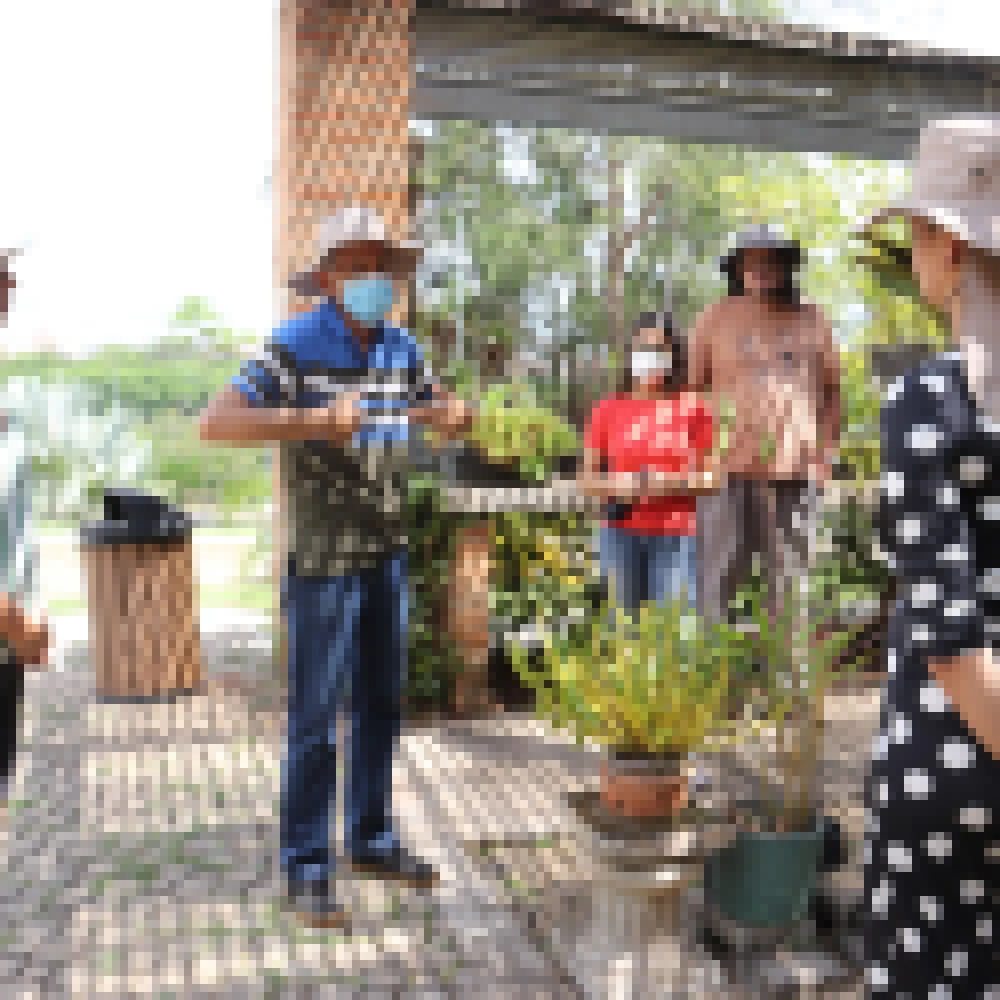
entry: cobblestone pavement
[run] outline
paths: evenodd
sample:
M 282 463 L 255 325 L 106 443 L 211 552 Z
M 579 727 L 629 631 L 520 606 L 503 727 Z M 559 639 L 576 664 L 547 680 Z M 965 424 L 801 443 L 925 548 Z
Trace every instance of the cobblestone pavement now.
M 404 840 L 439 866 L 442 886 L 431 893 L 392 888 L 373 880 L 344 878 L 339 889 L 353 916 L 349 933 L 307 930 L 283 907 L 277 857 L 277 809 L 284 716 L 280 690 L 268 677 L 269 645 L 253 627 L 213 633 L 204 622 L 205 647 L 213 681 L 198 695 L 160 704 L 105 704 L 95 699 L 84 642 L 64 642 L 53 670 L 28 676 L 22 746 L 6 838 L 8 870 L 0 885 L 0 998 L 157 997 L 398 997 L 404 1000 L 476 996 L 492 1000 L 577 997 L 539 930 L 539 907 L 525 909 L 513 888 L 539 888 L 574 866 L 572 846 L 555 851 L 549 845 L 568 843 L 564 796 L 572 788 L 594 787 L 599 757 L 524 716 L 409 727 L 403 739 L 395 773 L 395 801 Z M 844 704 L 846 718 L 830 761 L 829 792 L 847 806 L 852 834 L 857 826 L 859 732 L 869 725 L 872 706 Z M 520 845 L 515 867 L 497 868 L 496 843 Z M 240 673 L 231 685 L 219 679 L 225 669 Z
M 280 691 L 262 679 L 266 652 L 249 647 L 254 635 L 205 636 L 209 658 L 225 647 L 231 669 L 233 644 L 244 643 L 243 684 L 220 683 L 217 677 L 197 696 L 156 704 L 101 703 L 94 697 L 85 644 L 64 646 L 52 670 L 28 675 L 22 743 L 6 841 L 9 869 L 0 883 L 0 998 L 176 997 L 397 997 L 406 999 L 466 996 L 476 984 L 497 983 L 497 997 L 563 997 L 546 960 L 537 956 L 473 865 L 423 815 L 417 797 L 402 795 L 399 803 L 407 838 L 442 867 L 442 887 L 432 894 L 386 886 L 376 880 L 344 878 L 339 890 L 353 917 L 348 934 L 304 929 L 283 906 L 277 858 L 277 814 L 283 715 Z

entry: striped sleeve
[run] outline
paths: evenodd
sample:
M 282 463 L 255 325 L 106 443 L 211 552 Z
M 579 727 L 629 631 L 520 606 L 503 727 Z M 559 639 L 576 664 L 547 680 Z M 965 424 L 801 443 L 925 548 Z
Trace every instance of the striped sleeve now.
M 417 403 L 428 402 L 433 399 L 439 390 L 440 384 L 426 360 L 421 346 L 411 338 L 409 381 L 410 385 L 410 397 L 412 402 Z
M 241 391 L 253 405 L 272 406 L 287 405 L 293 401 L 292 381 L 275 344 L 269 343 L 257 356 L 243 363 L 240 374 L 233 379 L 231 384 Z

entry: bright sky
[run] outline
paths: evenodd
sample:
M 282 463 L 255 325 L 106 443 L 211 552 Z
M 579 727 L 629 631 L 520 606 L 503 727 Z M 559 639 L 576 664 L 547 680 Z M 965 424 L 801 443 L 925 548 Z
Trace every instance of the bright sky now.
M 275 0 L 173 0 L 169 3 L 137 3 L 132 0 L 50 0 L 0 3 L 0 86 L 3 128 L 0 141 L 0 246 L 26 242 L 28 251 L 17 261 L 18 288 L 7 330 L 0 335 L 14 351 L 45 338 L 71 349 L 107 341 L 143 342 L 164 334 L 168 317 L 186 295 L 203 295 L 235 326 L 265 330 L 272 318 L 271 207 L 264 181 L 271 174 Z
M 276 15 L 275 0 L 173 0 L 168 4 L 147 4 L 126 0 L 50 0 L 0 4 L 0 89 L 4 124 L 0 144 L 0 245 L 25 244 L 28 250 L 17 263 L 19 286 L 5 339 L 11 351 L 51 342 L 75 351 L 103 342 L 144 342 L 163 334 L 170 314 L 187 295 L 204 295 L 233 326 L 264 332 L 272 323 L 271 204 L 265 183 L 272 170 Z M 951 0 L 947 6 L 927 0 L 835 4 L 806 0 L 797 19 L 832 27 L 931 42 L 938 46 L 1000 55 L 1000 5 L 994 0 Z
M 793 0 L 791 5 L 799 8 L 794 20 L 840 30 L 881 36 L 894 39 L 926 42 L 934 47 L 992 56 L 1000 55 L 1000 6 L 993 0 L 950 0 L 946 3 L 936 0 L 811 0 Z

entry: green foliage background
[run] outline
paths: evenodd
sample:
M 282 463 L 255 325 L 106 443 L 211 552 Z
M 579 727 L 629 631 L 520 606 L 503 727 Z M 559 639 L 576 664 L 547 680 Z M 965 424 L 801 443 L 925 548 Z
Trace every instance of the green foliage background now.
M 80 386 L 87 390 L 88 401 L 101 414 L 122 406 L 131 416 L 130 429 L 139 441 L 149 443 L 151 456 L 143 487 L 158 491 L 173 503 L 216 506 L 230 511 L 269 503 L 272 485 L 269 449 L 206 446 L 198 440 L 197 416 L 212 395 L 239 372 L 242 356 L 256 341 L 248 335 L 238 336 L 223 324 L 204 300 L 192 298 L 185 301 L 170 320 L 171 333 L 146 346 L 108 345 L 81 359 L 53 353 L 16 356 L 0 359 L 0 384 L 23 377 L 37 379 L 43 392 L 47 387 Z M 38 480 L 63 482 L 74 475 L 74 469 L 65 457 L 51 451 L 35 460 Z M 79 516 L 94 515 L 99 498 L 95 496 L 85 508 L 67 512 Z
M 856 219 L 896 195 L 906 174 L 881 163 L 641 138 L 616 139 L 567 130 L 452 121 L 422 127 L 424 155 L 413 180 L 423 192 L 421 218 L 428 254 L 418 285 L 415 330 L 436 366 L 463 395 L 486 403 L 478 434 L 482 446 L 536 476 L 550 472 L 555 455 L 579 446 L 564 421 L 586 413 L 622 362 L 608 342 L 606 248 L 610 227 L 631 221 L 655 189 L 667 183 L 666 223 L 636 242 L 628 262 L 625 284 L 626 315 L 669 306 L 683 329 L 724 289 L 716 266 L 733 233 L 752 221 L 779 223 L 808 250 L 803 289 L 831 315 L 843 350 L 842 498 L 830 511 L 827 529 L 830 546 L 818 573 L 827 594 L 856 601 L 881 595 L 889 576 L 872 551 L 872 510 L 866 495 L 879 476 L 878 435 L 879 392 L 872 379 L 867 351 L 871 345 L 923 341 L 946 347 L 949 332 L 914 300 L 908 287 L 882 285 L 856 261 L 858 247 L 849 236 Z M 239 370 L 242 357 L 260 338 L 233 333 L 201 299 L 191 298 L 172 316 L 170 335 L 147 347 L 108 346 L 83 360 L 51 354 L 0 360 L 0 380 L 31 375 L 45 384 L 86 386 L 104 407 L 125 406 L 135 417 L 131 429 L 151 450 L 145 485 L 181 505 L 204 504 L 228 510 L 261 506 L 271 499 L 270 449 L 206 447 L 197 438 L 196 415 L 212 394 Z M 587 594 L 595 572 L 589 549 L 593 524 L 586 519 L 539 514 L 494 516 L 499 566 L 493 598 L 496 625 L 507 630 L 537 620 L 552 625 L 590 613 Z M 456 663 L 439 641 L 441 585 L 457 518 L 442 509 L 438 484 L 416 476 L 412 485 L 414 601 L 413 696 L 426 699 L 445 698 Z M 508 371 L 502 379 L 485 371 L 480 349 L 485 343 L 502 350 L 526 371 L 518 388 Z M 626 219 L 617 219 L 607 183 L 611 152 L 626 164 Z M 36 460 L 38 477 L 62 482 L 80 473 L 69 457 L 50 452 Z M 460 317 L 467 351 L 460 361 L 451 342 Z M 526 431 L 532 407 L 545 425 L 532 443 Z

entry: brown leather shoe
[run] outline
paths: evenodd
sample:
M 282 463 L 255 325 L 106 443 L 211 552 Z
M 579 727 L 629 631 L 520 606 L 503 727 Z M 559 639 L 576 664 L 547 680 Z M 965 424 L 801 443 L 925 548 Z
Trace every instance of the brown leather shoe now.
M 337 904 L 329 890 L 329 883 L 325 880 L 317 881 L 289 881 L 287 895 L 289 903 L 302 922 L 317 928 L 334 928 L 343 927 L 346 922 L 346 913 L 343 907 Z
M 432 888 L 438 884 L 438 874 L 431 866 L 415 857 L 401 847 L 395 847 L 390 850 L 370 850 L 354 854 L 350 861 L 350 869 L 353 873 L 372 875 L 382 879 L 399 882 L 414 888 Z

